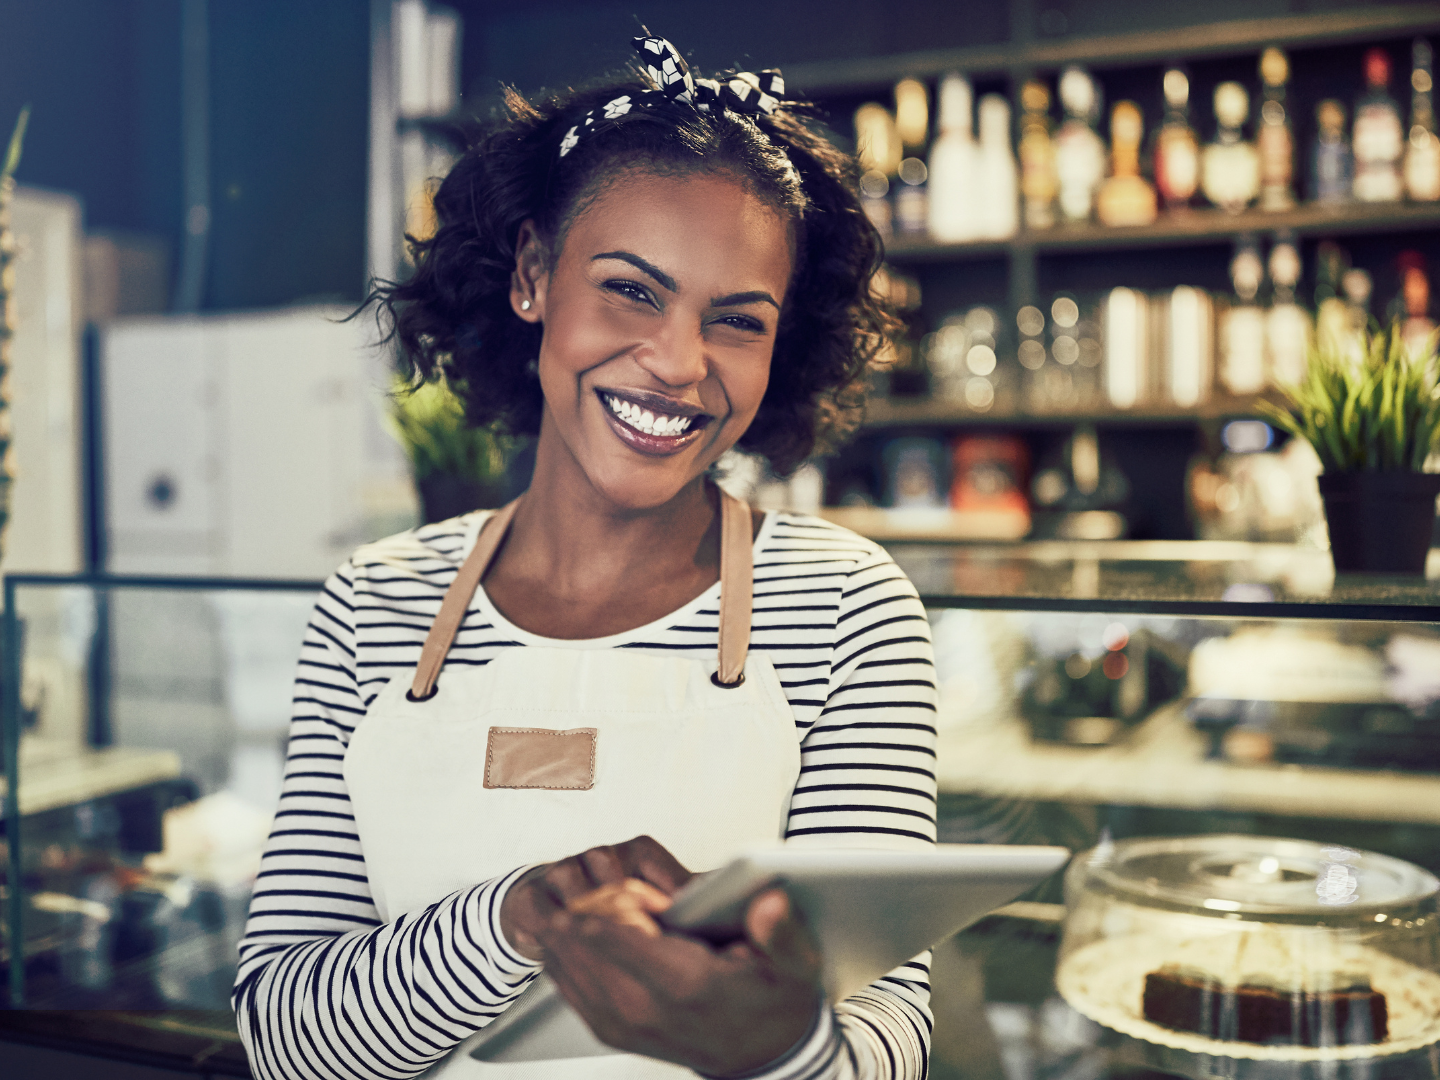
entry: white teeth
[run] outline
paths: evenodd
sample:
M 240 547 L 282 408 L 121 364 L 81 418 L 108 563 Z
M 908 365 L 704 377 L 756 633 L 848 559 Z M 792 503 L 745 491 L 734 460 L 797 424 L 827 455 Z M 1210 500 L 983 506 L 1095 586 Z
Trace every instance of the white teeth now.
M 659 416 L 632 403 L 610 395 L 605 395 L 605 401 L 614 413 L 632 427 L 647 434 L 666 437 L 675 437 L 685 432 L 692 424 L 694 417 L 670 416 L 663 414 Z

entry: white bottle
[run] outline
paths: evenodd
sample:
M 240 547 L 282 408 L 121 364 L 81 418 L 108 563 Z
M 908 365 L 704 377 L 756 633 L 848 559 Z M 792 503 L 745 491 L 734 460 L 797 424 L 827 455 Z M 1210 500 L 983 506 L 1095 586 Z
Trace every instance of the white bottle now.
M 1309 314 L 1295 302 L 1295 289 L 1300 277 L 1301 263 L 1297 247 L 1292 239 L 1285 237 L 1274 242 L 1269 259 L 1269 271 L 1274 290 L 1274 300 L 1266 316 L 1266 352 L 1270 380 L 1274 385 L 1285 386 L 1298 384 L 1306 373 L 1312 330 Z
M 975 181 L 977 150 L 972 135 L 972 92 L 969 82 L 957 74 L 950 74 L 942 81 L 939 97 L 939 133 L 930 150 L 928 173 L 928 220 L 931 237 L 939 242 L 952 243 L 970 240 L 976 236 Z
M 1105 146 L 1093 126 L 1100 113 L 1098 91 L 1091 77 L 1079 67 L 1065 69 L 1059 83 L 1059 94 L 1068 116 L 1056 134 L 1056 164 L 1059 183 L 1059 202 L 1064 218 L 1069 221 L 1081 221 L 1090 219 L 1096 194 L 1105 172 Z
M 1230 266 L 1236 301 L 1225 314 L 1220 336 L 1221 355 L 1220 382 L 1231 395 L 1249 395 L 1259 393 L 1266 386 L 1264 311 L 1254 302 L 1263 280 L 1264 269 L 1254 242 L 1242 240 L 1237 246 L 1237 252 Z
M 979 149 L 976 173 L 976 236 L 987 239 L 1006 239 L 1014 235 L 1018 227 L 1018 165 L 1010 142 L 1010 107 L 1005 97 L 999 94 L 986 94 L 979 103 Z

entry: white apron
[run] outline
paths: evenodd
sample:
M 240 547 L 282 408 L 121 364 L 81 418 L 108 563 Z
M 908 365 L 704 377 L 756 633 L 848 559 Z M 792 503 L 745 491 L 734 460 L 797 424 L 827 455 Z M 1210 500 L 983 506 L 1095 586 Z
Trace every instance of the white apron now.
M 524 865 L 556 860 L 649 833 L 692 871 L 715 869 L 747 845 L 783 836 L 790 798 L 799 773 L 799 734 L 772 665 L 763 657 L 747 657 L 752 591 L 752 527 L 746 506 L 722 493 L 721 589 L 718 661 L 586 647 L 513 647 L 483 667 L 442 667 L 445 655 L 514 513 L 514 502 L 489 519 L 444 599 L 410 688 L 394 678 L 383 688 L 353 735 L 343 765 L 375 904 L 386 922 Z M 475 1061 L 469 1052 L 487 1041 L 487 1028 L 434 1066 L 432 1075 L 454 1078 L 661 1078 L 694 1074 L 670 1063 L 609 1051 L 584 1030 L 573 1031 L 523 1060 Z M 493 786 L 489 760 L 500 739 L 517 730 L 544 754 L 551 743 L 590 752 L 590 785 Z

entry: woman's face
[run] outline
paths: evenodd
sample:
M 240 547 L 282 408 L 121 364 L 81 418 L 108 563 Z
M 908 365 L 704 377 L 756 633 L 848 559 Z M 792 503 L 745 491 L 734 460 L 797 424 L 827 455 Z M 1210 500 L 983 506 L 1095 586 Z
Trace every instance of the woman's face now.
M 788 221 L 729 175 L 703 173 L 669 178 L 638 171 L 617 178 L 580 212 L 548 266 L 535 262 L 538 243 L 523 232 L 511 302 L 520 318 L 544 324 L 538 371 L 545 401 L 539 464 L 554 450 L 577 465 L 590 485 L 614 504 L 630 509 L 646 509 L 667 503 L 737 441 L 754 418 L 766 390 L 777 327 L 792 268 L 792 238 Z M 564 448 L 544 444 L 557 438 Z

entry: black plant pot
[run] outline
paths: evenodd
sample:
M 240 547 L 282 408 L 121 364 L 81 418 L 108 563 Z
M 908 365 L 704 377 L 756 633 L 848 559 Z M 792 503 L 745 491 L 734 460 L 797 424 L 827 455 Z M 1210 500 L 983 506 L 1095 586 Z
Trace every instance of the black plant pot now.
M 417 480 L 425 523 L 440 522 L 476 509 L 500 507 L 508 501 L 508 486 L 504 478 L 489 482 L 452 474 L 433 474 Z
M 1338 573 L 1364 572 L 1400 574 L 1424 574 L 1436 513 L 1436 500 L 1440 493 L 1440 474 L 1397 471 L 1379 472 L 1325 473 L 1318 477 L 1328 527 L 1333 561 Z

